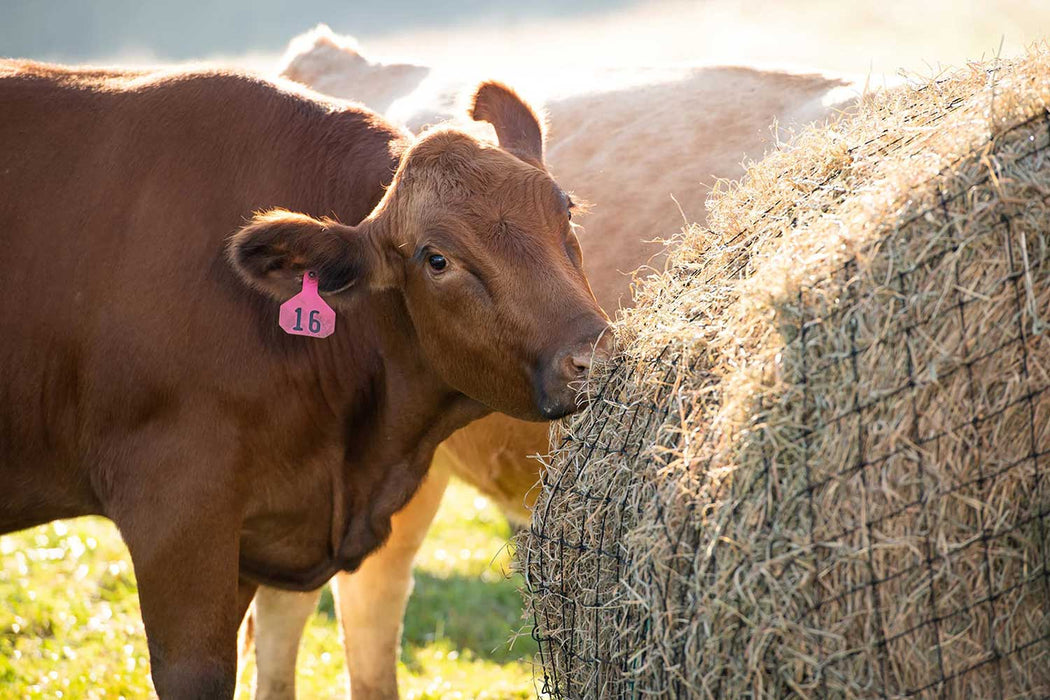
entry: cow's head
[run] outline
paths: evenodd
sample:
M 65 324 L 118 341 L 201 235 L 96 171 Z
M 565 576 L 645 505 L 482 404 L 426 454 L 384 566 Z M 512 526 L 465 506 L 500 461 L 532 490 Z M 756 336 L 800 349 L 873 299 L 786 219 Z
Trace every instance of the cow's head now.
M 386 64 L 368 59 L 360 50 L 352 37 L 338 37 L 323 23 L 291 41 L 279 74 L 283 77 L 308 86 L 324 94 L 357 101 L 378 112 L 384 112 L 399 98 L 412 92 L 430 73 L 430 68 L 411 64 Z
M 494 125 L 500 147 L 491 146 L 457 130 L 439 129 L 422 135 L 405 153 L 386 196 L 368 218 L 355 228 L 284 211 L 264 213 L 232 237 L 229 257 L 244 280 L 282 300 L 297 292 L 305 269 L 317 270 L 320 290 L 333 306 L 347 308 L 355 296 L 392 288 L 400 291 L 425 358 L 450 386 L 496 410 L 527 419 L 556 418 L 576 409 L 576 385 L 589 367 L 593 353 L 606 354 L 610 341 L 606 317 L 597 305 L 583 272 L 580 248 L 570 219 L 572 202 L 543 167 L 543 128 L 534 113 L 511 89 L 488 82 L 476 91 L 470 116 Z

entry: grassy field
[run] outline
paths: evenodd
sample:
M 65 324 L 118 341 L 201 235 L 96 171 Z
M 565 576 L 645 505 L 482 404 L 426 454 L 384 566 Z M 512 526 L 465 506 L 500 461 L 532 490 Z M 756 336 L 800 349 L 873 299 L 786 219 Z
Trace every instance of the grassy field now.
M 128 554 L 112 524 L 102 519 L 86 518 L 56 523 L 0 538 L 0 698 L 140 698 L 153 696 L 145 638 L 139 614 L 135 579 Z M 524 630 L 517 577 L 508 577 L 511 557 L 505 545 L 510 528 L 492 504 L 465 485 L 453 482 L 417 562 L 415 591 L 409 605 L 399 674 L 403 696 L 410 698 L 535 698 L 531 665 L 536 646 L 527 633 L 511 638 Z M 330 596 L 327 591 L 308 627 L 300 657 L 298 683 L 300 698 L 345 698 L 345 667 Z M 237 698 L 248 698 L 246 683 L 242 682 Z

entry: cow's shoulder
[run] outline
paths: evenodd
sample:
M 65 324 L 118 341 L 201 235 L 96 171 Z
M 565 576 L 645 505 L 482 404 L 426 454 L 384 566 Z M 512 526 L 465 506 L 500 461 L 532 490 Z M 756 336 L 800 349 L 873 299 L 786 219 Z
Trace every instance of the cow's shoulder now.
M 345 158 L 351 155 L 346 149 L 363 152 L 354 154 L 360 156 L 370 152 L 380 157 L 387 157 L 391 154 L 383 145 L 390 143 L 399 145 L 408 136 L 404 130 L 394 126 L 373 111 L 357 103 L 321 94 L 289 80 L 261 76 L 256 74 L 216 69 L 204 69 L 185 72 L 152 73 L 127 82 L 126 89 L 147 96 L 155 96 L 159 102 L 187 107 L 204 103 L 211 105 L 219 104 L 231 116 L 236 114 L 249 121 L 266 121 L 279 125 L 300 127 L 281 130 L 281 138 L 293 138 L 297 130 L 301 137 L 320 138 L 334 158 Z

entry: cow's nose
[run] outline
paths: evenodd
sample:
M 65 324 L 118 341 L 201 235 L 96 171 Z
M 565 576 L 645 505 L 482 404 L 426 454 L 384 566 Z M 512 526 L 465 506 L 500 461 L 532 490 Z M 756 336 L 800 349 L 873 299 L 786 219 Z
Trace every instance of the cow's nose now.
M 566 369 L 568 374 L 584 375 L 590 369 L 591 363 L 591 354 L 588 350 L 587 352 L 577 352 L 572 354 L 567 359 L 570 365 Z
M 559 418 L 582 408 L 581 396 L 577 393 L 581 387 L 581 381 L 585 378 L 593 363 L 609 358 L 614 350 L 612 332 L 604 322 L 601 326 L 584 335 L 580 340 L 571 344 L 556 355 L 554 360 L 542 374 L 539 406 L 541 414 L 548 419 Z
M 567 380 L 572 381 L 584 378 L 595 360 L 599 362 L 606 360 L 611 356 L 613 350 L 612 333 L 607 325 L 594 337 L 566 351 L 562 360 L 562 373 Z

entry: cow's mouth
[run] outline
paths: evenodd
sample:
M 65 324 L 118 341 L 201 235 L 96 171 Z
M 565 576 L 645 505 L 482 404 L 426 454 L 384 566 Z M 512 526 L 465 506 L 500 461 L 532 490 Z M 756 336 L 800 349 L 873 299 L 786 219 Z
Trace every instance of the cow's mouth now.
M 542 400 L 540 404 L 540 414 L 547 420 L 556 420 L 567 416 L 578 411 L 582 407 L 575 399 L 559 401 Z

